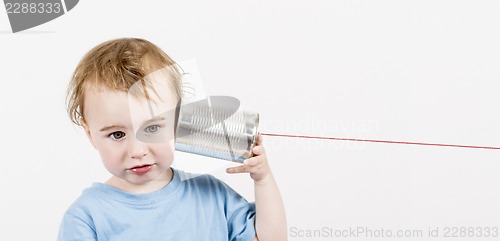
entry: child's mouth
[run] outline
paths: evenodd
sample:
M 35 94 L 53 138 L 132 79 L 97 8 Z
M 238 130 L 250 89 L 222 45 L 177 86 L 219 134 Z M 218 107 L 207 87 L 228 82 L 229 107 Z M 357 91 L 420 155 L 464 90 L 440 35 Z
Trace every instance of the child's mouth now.
M 135 174 L 137 174 L 141 175 L 146 173 L 150 171 L 153 165 L 141 165 L 143 166 L 138 166 L 128 169 L 130 171 Z

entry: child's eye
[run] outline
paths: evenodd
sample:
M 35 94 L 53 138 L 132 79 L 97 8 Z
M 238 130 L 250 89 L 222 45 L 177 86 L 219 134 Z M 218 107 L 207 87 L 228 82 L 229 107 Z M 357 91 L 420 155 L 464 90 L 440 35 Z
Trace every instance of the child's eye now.
M 115 140 L 118 140 L 124 137 L 125 135 L 125 133 L 121 131 L 118 131 L 114 132 L 110 134 L 109 133 L 109 137 L 111 137 Z
M 159 125 L 153 125 L 146 127 L 145 131 L 148 133 L 154 133 L 158 132 L 159 128 L 161 128 L 161 126 Z

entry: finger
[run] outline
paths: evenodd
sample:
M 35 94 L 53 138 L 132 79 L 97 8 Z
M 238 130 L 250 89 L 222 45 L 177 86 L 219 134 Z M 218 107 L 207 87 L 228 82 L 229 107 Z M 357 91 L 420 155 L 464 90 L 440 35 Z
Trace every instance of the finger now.
M 226 169 L 226 172 L 229 173 L 242 173 L 247 172 L 245 165 L 240 165 L 242 166 L 231 167 Z
M 265 154 L 265 150 L 263 146 L 257 145 L 259 146 L 255 146 L 252 150 L 252 153 L 257 156 Z
M 262 169 L 262 165 L 261 165 L 263 162 L 257 158 L 253 158 L 255 159 L 247 159 L 246 162 L 251 164 L 253 165 L 247 165 L 246 163 L 243 165 L 234 167 L 230 167 L 226 169 L 226 172 L 229 173 L 255 173 Z
M 244 164 L 245 165 L 251 167 L 256 166 L 262 163 L 263 163 L 263 162 L 262 158 L 257 157 L 254 157 L 247 159 L 243 162 Z

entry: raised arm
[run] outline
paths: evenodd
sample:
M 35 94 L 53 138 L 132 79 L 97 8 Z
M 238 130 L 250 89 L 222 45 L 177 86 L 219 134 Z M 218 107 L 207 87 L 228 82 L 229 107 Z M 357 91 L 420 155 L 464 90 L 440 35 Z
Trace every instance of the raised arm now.
M 251 178 L 254 180 L 256 213 L 256 235 L 255 240 L 262 241 L 287 241 L 287 230 L 286 217 L 283 203 L 279 189 L 270 169 L 264 147 L 262 145 L 262 137 L 260 134 L 257 139 L 257 144 L 253 149 L 254 157 L 248 159 L 244 161 L 244 165 L 226 169 L 228 173 L 250 173 Z

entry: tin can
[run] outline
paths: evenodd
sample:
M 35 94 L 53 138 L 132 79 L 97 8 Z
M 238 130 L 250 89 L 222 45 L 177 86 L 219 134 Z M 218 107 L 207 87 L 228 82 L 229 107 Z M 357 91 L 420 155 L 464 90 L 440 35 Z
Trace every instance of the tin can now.
M 256 144 L 256 139 L 258 134 L 259 116 L 260 114 L 240 109 L 239 101 L 236 98 L 227 96 L 211 96 L 206 99 L 186 104 L 180 105 L 176 127 L 175 149 L 179 151 L 227 160 L 241 163 L 246 159 L 253 156 L 252 149 Z

